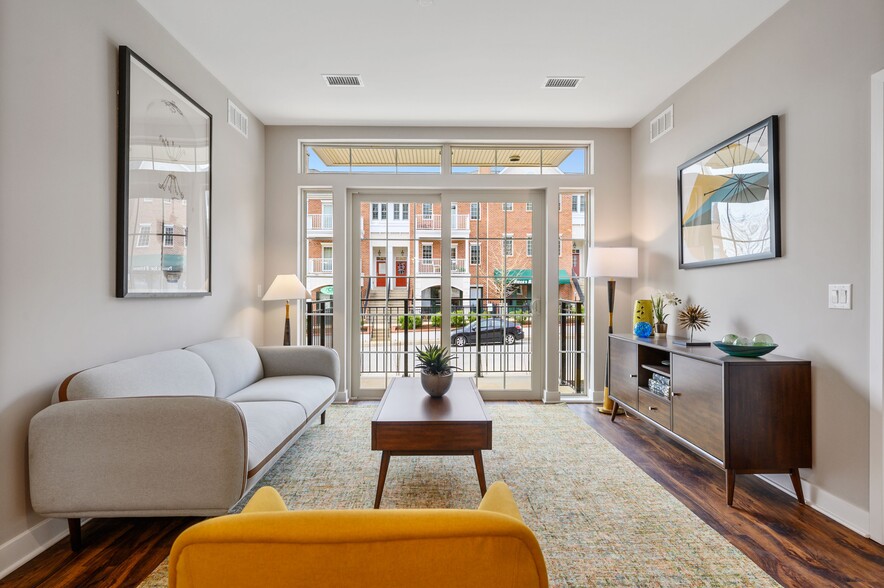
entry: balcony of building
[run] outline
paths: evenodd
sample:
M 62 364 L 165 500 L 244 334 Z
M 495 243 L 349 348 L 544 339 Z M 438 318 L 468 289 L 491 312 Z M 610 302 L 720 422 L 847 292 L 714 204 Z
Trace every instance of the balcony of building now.
M 329 213 L 323 213 L 319 214 L 307 214 L 307 225 L 306 229 L 308 238 L 315 237 L 331 237 L 333 228 L 333 215 Z
M 437 258 L 424 258 L 416 260 L 417 275 L 441 275 L 442 260 Z M 453 258 L 450 261 L 452 274 L 464 275 L 468 273 L 467 259 Z
M 415 218 L 415 233 L 417 237 L 430 238 L 441 238 L 442 218 L 442 214 L 418 214 Z M 465 238 L 469 237 L 469 215 L 465 214 L 451 214 L 451 238 Z
M 333 272 L 333 258 L 309 258 L 308 260 L 307 271 L 308 275 L 331 275 Z

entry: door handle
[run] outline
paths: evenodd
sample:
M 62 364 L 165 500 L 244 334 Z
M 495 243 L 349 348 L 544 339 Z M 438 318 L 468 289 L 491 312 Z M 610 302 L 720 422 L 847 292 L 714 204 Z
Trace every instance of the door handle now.
M 638 376 L 638 374 L 630 374 L 629 378 L 637 378 Z
M 650 411 L 654 411 L 658 410 L 658 408 L 653 406 L 649 406 L 648 408 Z

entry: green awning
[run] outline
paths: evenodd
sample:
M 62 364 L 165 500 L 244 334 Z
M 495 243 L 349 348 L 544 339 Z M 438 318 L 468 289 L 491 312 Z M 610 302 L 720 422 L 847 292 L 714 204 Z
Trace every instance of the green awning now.
M 532 269 L 511 269 L 507 271 L 507 280 L 512 284 L 520 285 L 531 284 L 532 282 Z M 570 283 L 570 276 L 566 270 L 560 269 L 558 283 L 561 285 Z M 501 270 L 494 270 L 494 278 L 500 278 L 502 274 Z
M 329 285 L 329 286 L 322 287 L 319 291 L 320 294 L 325 295 L 332 296 L 333 294 L 333 286 Z

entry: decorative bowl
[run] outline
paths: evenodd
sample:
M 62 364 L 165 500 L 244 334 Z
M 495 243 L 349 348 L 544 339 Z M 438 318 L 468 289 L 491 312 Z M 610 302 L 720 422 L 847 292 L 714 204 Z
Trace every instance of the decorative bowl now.
M 713 344 L 719 349 L 729 355 L 739 357 L 759 357 L 769 353 L 778 347 L 778 344 L 764 345 L 750 345 L 746 346 L 740 345 L 727 344 L 720 341 L 714 341 Z

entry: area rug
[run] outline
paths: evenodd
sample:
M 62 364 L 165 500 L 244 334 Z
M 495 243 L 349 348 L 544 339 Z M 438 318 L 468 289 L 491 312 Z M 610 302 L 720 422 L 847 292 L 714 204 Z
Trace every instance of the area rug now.
M 546 559 L 551 587 L 605 586 L 669 587 L 674 586 L 779 586 L 776 582 L 629 460 L 564 405 L 490 404 L 493 419 L 493 451 L 483 452 L 488 483 L 502 479 L 509 484 L 527 525 L 535 532 Z M 375 406 L 331 406 L 325 426 L 312 426 L 259 483 L 277 487 L 290 509 L 356 509 L 373 507 L 380 455 L 370 449 L 370 422 Z M 392 457 L 381 508 L 476 508 L 481 498 L 471 457 Z M 140 586 L 147 588 L 166 586 L 167 571 L 165 562 Z M 231 510 L 238 513 L 252 493 Z

